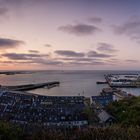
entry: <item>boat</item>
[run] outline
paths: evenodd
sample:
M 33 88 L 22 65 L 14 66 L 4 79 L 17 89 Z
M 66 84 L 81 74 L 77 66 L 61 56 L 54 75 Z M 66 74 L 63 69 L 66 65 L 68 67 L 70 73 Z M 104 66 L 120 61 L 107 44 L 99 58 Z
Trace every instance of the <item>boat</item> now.
M 97 81 L 96 84 L 107 84 L 107 82 L 105 81 Z

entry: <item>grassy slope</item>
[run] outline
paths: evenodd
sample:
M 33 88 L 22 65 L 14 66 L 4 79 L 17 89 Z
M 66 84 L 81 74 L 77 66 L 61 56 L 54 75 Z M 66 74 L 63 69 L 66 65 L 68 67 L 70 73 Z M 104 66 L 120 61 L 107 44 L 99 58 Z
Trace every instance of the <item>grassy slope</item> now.
M 109 105 L 108 104 L 107 111 L 117 118 L 120 123 L 130 125 L 140 126 L 140 97 L 133 97 L 131 98 L 127 98 L 118 102 L 115 102 Z

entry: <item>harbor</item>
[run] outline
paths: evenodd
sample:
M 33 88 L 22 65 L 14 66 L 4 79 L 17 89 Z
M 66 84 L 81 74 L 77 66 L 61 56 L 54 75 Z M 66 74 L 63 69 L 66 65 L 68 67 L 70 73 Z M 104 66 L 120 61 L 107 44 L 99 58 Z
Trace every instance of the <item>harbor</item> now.
M 22 85 L 12 86 L 1 86 L 1 88 L 8 89 L 16 91 L 23 91 L 34 90 L 35 89 L 47 87 L 48 88 L 52 88 L 56 86 L 59 86 L 60 82 L 58 81 L 54 81 L 52 82 L 41 83 L 33 84 Z
M 60 85 L 60 81 L 45 82 L 40 83 L 28 84 L 24 84 L 12 86 L 0 86 L 0 102 L 1 114 L 0 119 L 3 120 L 8 121 L 12 123 L 21 125 L 22 127 L 26 127 L 30 125 L 35 123 L 47 128 L 72 128 L 76 127 L 80 128 L 87 127 L 90 125 L 94 126 L 98 126 L 100 127 L 113 124 L 117 122 L 116 118 L 109 114 L 106 110 L 107 106 L 115 101 L 117 102 L 126 98 L 133 98 L 134 96 L 124 91 L 118 87 L 111 87 L 113 86 L 108 87 L 109 84 L 111 84 L 111 80 L 115 77 L 119 77 L 119 75 L 109 75 L 104 77 L 109 79 L 105 81 L 101 81 L 96 82 L 97 86 L 107 85 L 103 87 L 101 91 L 88 97 L 87 97 L 82 94 L 77 94 L 77 96 L 70 95 L 66 96 L 57 95 L 59 96 L 49 95 L 51 96 L 45 95 L 41 95 L 27 92 L 34 89 L 42 88 L 47 91 L 51 88 L 56 89 L 52 88 Z M 139 79 L 138 75 L 133 76 L 128 75 L 123 77 L 131 79 Z M 109 77 L 113 77 L 112 79 Z
M 104 76 L 106 80 L 106 81 L 110 87 L 115 88 L 140 88 L 140 75 L 135 73 L 134 74 L 130 73 L 132 74 L 127 73 L 129 74 L 109 74 Z
M 127 97 L 127 94 L 123 94 L 122 90 L 110 88 L 103 88 L 101 92 L 100 92 L 98 96 L 92 96 L 88 98 L 88 103 L 89 105 L 87 107 L 86 102 L 87 98 L 84 96 L 44 96 L 35 94 L 31 94 L 27 92 L 26 91 L 37 88 L 43 88 L 47 86 L 50 87 L 58 86 L 61 82 L 55 81 L 53 82 L 42 83 L 34 84 L 23 85 L 11 86 L 1 86 L 0 91 L 0 102 L 1 114 L 0 119 L 9 122 L 20 125 L 23 127 L 27 127 L 32 124 L 35 123 L 47 128 L 72 128 L 76 127 L 81 128 L 86 127 L 90 124 L 93 125 L 88 118 L 91 118 L 96 121 L 96 126 L 104 126 L 109 125 L 116 122 L 116 119 L 106 112 L 105 108 L 106 106 L 114 101 L 122 100 L 123 98 Z M 118 96 L 115 99 L 114 96 Z M 88 112 L 85 110 L 89 110 Z M 91 112 L 96 112 L 94 113 Z

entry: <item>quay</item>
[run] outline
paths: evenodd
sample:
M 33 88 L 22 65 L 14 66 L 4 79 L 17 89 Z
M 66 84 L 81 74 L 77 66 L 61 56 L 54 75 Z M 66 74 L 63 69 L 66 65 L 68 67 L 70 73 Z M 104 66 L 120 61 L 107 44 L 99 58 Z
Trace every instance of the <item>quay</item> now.
M 57 86 L 61 83 L 58 81 L 54 81 L 52 82 L 41 83 L 33 84 L 22 85 L 12 86 L 1 86 L 1 88 L 6 89 L 12 90 L 15 91 L 26 91 L 35 89 L 40 88 L 46 87 L 50 88 L 56 86 Z
M 124 74 L 126 75 L 120 74 L 121 75 L 117 74 L 109 74 L 104 76 L 106 80 L 106 81 L 110 87 L 115 88 L 140 88 L 140 75 L 136 74 Z

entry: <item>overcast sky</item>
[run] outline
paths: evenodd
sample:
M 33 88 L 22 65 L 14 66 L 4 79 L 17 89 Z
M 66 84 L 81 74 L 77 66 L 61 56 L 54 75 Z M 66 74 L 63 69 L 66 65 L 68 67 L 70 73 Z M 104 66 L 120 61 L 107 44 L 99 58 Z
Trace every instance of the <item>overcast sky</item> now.
M 0 0 L 0 70 L 29 69 L 81 69 L 79 70 L 86 69 L 98 69 L 139 70 L 140 68 L 140 0 Z

